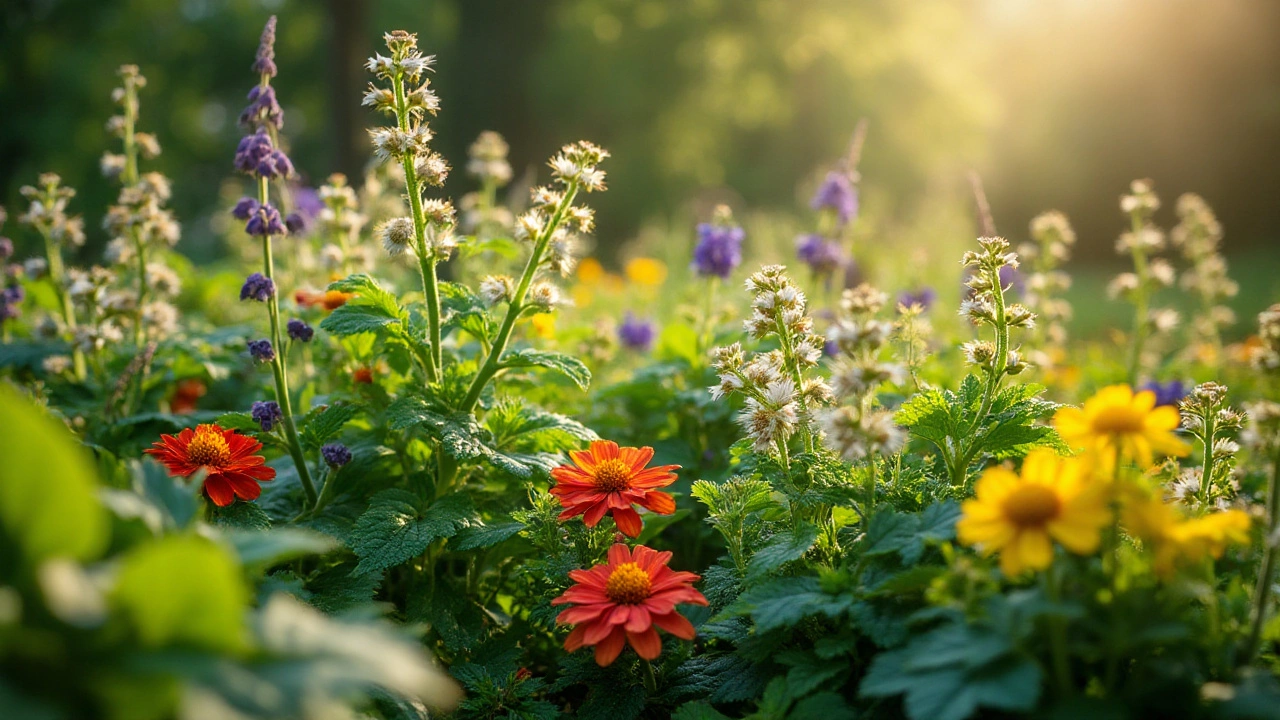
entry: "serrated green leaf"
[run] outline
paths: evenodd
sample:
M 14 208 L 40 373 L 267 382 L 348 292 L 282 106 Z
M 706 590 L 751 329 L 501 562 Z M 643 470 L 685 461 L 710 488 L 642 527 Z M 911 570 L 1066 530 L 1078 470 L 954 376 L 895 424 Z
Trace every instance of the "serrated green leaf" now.
M 849 601 L 822 592 L 815 576 L 802 576 L 782 578 L 748 589 L 738 599 L 726 612 L 749 615 L 754 621 L 759 632 L 794 625 L 807 616 L 816 614 L 832 617 L 837 616 L 848 609 Z
M 435 540 L 451 537 L 474 520 L 474 512 L 468 498 L 459 494 L 445 496 L 419 515 L 416 506 L 417 500 L 412 494 L 400 489 L 391 489 L 378 493 L 352 529 L 350 539 L 351 550 L 361 559 L 353 574 L 365 574 L 396 566 L 422 553 Z
M 215 422 L 224 429 L 233 429 L 242 432 L 248 432 L 257 433 L 261 431 L 261 427 L 258 422 L 254 421 L 250 413 L 240 412 L 229 412 L 218 416 Z
M 867 548 L 863 551 L 866 556 L 883 555 L 899 551 L 913 540 L 919 528 L 919 518 L 914 515 L 899 513 L 891 508 L 876 511 L 871 517 L 866 536 Z
M 487 525 L 475 523 L 463 528 L 449 540 L 448 549 L 458 551 L 465 551 L 489 547 L 500 543 L 515 535 L 526 526 L 520 522 L 507 522 L 493 525 Z
M 213 525 L 230 529 L 249 530 L 268 530 L 272 524 L 269 516 L 258 503 L 242 502 L 236 502 L 229 506 L 223 507 L 214 507 L 211 511 L 210 521 Z
M 330 333 L 339 337 L 390 330 L 402 329 L 401 323 L 402 318 L 398 316 L 388 316 L 379 308 L 369 305 L 358 304 L 354 301 L 350 301 L 336 309 L 320 323 L 320 327 Z
M 305 416 L 300 434 L 300 438 L 305 446 L 310 449 L 315 450 L 340 433 L 344 425 L 357 415 L 361 409 L 358 404 L 340 402 L 314 409 Z
M 237 553 L 242 564 L 249 567 L 266 568 L 291 559 L 313 555 L 321 555 L 337 547 L 337 541 L 333 538 L 319 533 L 298 528 L 284 527 L 271 530 L 235 531 L 227 533 L 227 538 Z
M 764 546 L 759 549 L 748 563 L 748 580 L 757 580 L 787 563 L 801 558 L 815 543 L 818 535 L 818 529 L 816 525 L 806 522 L 791 531 L 777 534 Z
M 587 390 L 591 380 L 591 374 L 586 365 L 573 356 L 554 352 L 526 348 L 507 353 L 502 359 L 501 366 L 507 368 L 532 367 L 541 367 L 554 370 L 569 378 L 582 390 Z

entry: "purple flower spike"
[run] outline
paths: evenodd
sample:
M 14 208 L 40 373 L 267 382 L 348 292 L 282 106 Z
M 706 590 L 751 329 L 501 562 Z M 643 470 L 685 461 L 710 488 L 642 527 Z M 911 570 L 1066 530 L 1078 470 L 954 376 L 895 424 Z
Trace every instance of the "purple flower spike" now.
M 904 291 L 900 293 L 897 299 L 898 304 L 909 308 L 913 305 L 921 306 L 924 310 L 928 311 L 937 299 L 937 293 L 932 287 L 924 287 L 915 291 Z
M 242 126 L 248 128 L 270 125 L 278 130 L 283 126 L 283 112 L 277 100 L 274 89 L 269 85 L 257 85 L 248 94 L 249 105 L 241 112 L 239 121 Z
M 278 235 L 284 235 L 287 230 L 277 209 L 270 205 L 265 205 L 259 207 L 250 218 L 245 227 L 246 233 L 253 236 Z
M 321 454 L 325 462 L 332 468 L 337 469 L 351 462 L 352 458 L 352 453 L 344 444 L 335 442 L 327 444 L 321 447 Z
M 833 272 L 843 264 L 844 254 L 838 242 L 827 239 L 818 234 L 803 235 L 797 239 L 797 254 L 799 259 L 809 265 L 813 272 L 818 275 L 825 276 Z
M 1174 379 L 1163 383 L 1156 381 L 1150 381 L 1142 386 L 1141 390 L 1152 391 L 1156 398 L 1156 405 L 1177 407 L 1178 403 L 1188 394 L 1188 386 L 1180 380 Z
M 652 348 L 656 333 L 654 325 L 651 321 L 635 317 L 631 312 L 627 312 L 623 322 L 619 327 L 618 333 L 619 339 L 623 346 L 629 349 L 647 352 Z
M 310 342 L 314 335 L 314 329 L 301 319 L 294 318 L 287 321 L 287 333 L 290 338 L 302 342 Z
M 817 190 L 811 201 L 811 209 L 816 210 L 830 209 L 836 213 L 840 225 L 845 225 L 857 216 L 859 206 L 857 190 L 848 176 L 842 172 L 831 171 Z
M 253 359 L 260 363 L 266 363 L 274 361 L 276 356 L 275 351 L 270 341 L 266 339 L 250 340 L 247 343 L 248 350 Z
M 236 219 L 243 221 L 247 221 L 252 215 L 256 213 L 260 206 L 259 202 L 255 198 L 249 197 L 242 197 L 233 208 L 231 212 Z
M 277 20 L 276 16 L 272 16 L 268 19 L 261 36 L 260 43 L 252 69 L 256 73 L 270 77 L 276 76 L 277 68 L 274 62 L 274 48 Z
M 255 272 L 248 277 L 242 287 L 240 294 L 240 300 L 252 300 L 260 302 L 266 302 L 276 294 L 276 289 L 273 280 L 260 273 Z
M 741 227 L 715 225 L 708 222 L 697 225 L 698 243 L 695 248 L 692 267 L 697 275 L 704 276 L 715 276 L 726 280 L 742 261 L 741 245 L 745 237 L 745 232 Z
M 261 401 L 253 403 L 251 410 L 252 419 L 257 422 L 264 432 L 270 432 L 276 424 L 283 420 L 283 414 L 281 409 L 277 402 L 273 401 Z

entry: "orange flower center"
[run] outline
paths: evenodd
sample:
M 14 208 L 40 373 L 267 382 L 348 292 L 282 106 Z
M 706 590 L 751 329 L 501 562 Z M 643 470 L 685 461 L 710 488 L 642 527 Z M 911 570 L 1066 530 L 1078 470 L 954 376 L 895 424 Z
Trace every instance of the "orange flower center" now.
M 1095 416 L 1092 423 L 1095 430 L 1099 433 L 1116 435 L 1141 433 L 1145 426 L 1143 413 L 1129 406 L 1108 406 L 1100 410 Z
M 634 563 L 623 563 L 613 570 L 608 579 L 606 585 L 605 593 L 611 601 L 618 604 L 633 605 L 641 603 L 650 596 L 651 580 L 650 575 Z
M 223 435 L 214 425 L 198 425 L 194 436 L 187 447 L 187 455 L 190 462 L 197 465 L 213 467 L 220 467 L 228 463 L 230 459 L 230 450 L 226 440 Z
M 595 485 L 599 489 L 606 492 L 620 491 L 629 487 L 631 476 L 631 467 L 617 458 L 605 460 L 596 465 L 594 472 Z
M 1009 493 L 1002 503 L 1003 512 L 1011 522 L 1021 527 L 1034 527 L 1041 526 L 1058 516 L 1061 510 L 1061 502 L 1054 490 L 1044 485 L 1033 483 L 1024 483 Z

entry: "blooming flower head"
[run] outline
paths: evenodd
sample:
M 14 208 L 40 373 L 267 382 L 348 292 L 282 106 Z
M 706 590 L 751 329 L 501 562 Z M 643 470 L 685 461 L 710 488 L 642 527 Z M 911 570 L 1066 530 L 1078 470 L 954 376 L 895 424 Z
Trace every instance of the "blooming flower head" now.
M 1124 530 L 1142 541 L 1144 547 L 1151 555 L 1156 573 L 1167 578 L 1180 564 L 1194 564 L 1202 561 L 1207 557 L 1220 558 L 1229 544 L 1248 544 L 1250 540 L 1250 518 L 1246 512 L 1235 509 L 1210 513 L 1199 517 L 1187 518 L 1175 503 L 1166 502 L 1160 492 L 1153 492 L 1131 483 L 1124 494 L 1120 519 Z
M 655 336 L 655 328 L 651 321 L 635 317 L 632 313 L 628 312 L 618 329 L 618 336 L 621 344 L 625 347 L 647 353 L 652 347 Z
M 266 302 L 275 295 L 276 289 L 273 281 L 261 273 L 255 272 L 248 276 L 241 289 L 240 296 L 240 301 L 251 300 L 259 302 Z
M 667 267 L 663 262 L 654 258 L 640 257 L 628 261 L 624 268 L 625 275 L 632 283 L 648 286 L 659 286 L 665 281 L 667 274 Z
M 189 414 L 197 410 L 197 401 L 207 393 L 207 386 L 200 378 L 187 378 L 177 382 L 172 396 L 170 400 L 170 411 L 175 414 Z
M 844 259 L 844 254 L 838 242 L 824 237 L 818 234 L 808 234 L 797 238 L 797 258 L 807 264 L 815 274 L 825 276 L 833 272 L 840 267 Z
M 582 514 L 587 527 L 595 527 L 606 514 L 612 515 L 619 531 L 630 537 L 638 536 L 644 524 L 633 505 L 638 505 L 658 514 L 673 514 L 676 508 L 674 500 L 669 494 L 656 490 L 674 483 L 677 464 L 645 468 L 654 455 L 653 448 L 620 447 L 613 441 L 593 441 L 587 450 L 570 452 L 573 465 L 562 465 L 552 470 L 551 475 L 557 484 L 549 491 L 558 497 L 565 510 L 558 517 L 562 521 Z
M 1166 406 L 1177 407 L 1180 401 L 1188 394 L 1189 388 L 1184 382 L 1178 379 L 1174 379 L 1163 383 L 1156 381 L 1150 381 L 1143 385 L 1142 390 L 1154 393 L 1157 407 Z
M 914 291 L 904 291 L 899 294 L 897 300 L 898 305 L 908 308 L 915 306 L 919 306 L 927 311 L 933 305 L 937 298 L 937 293 L 932 287 L 924 287 Z
M 276 424 L 283 420 L 283 414 L 281 409 L 277 402 L 273 401 L 258 401 L 253 403 L 251 410 L 251 416 L 254 421 L 258 423 L 263 432 L 270 432 Z
M 277 20 L 273 14 L 268 20 L 261 35 L 260 44 L 252 68 L 255 73 L 269 77 L 273 77 L 278 73 L 274 60 L 274 48 Z
M 840 225 L 845 225 L 857 215 L 859 205 L 857 191 L 848 175 L 842 172 L 832 171 L 826 177 L 815 193 L 810 204 L 813 210 L 829 210 L 834 211 Z
M 986 555 L 999 553 L 1001 569 L 1006 576 L 1014 577 L 1027 570 L 1043 570 L 1052 563 L 1054 541 L 1076 554 L 1085 555 L 1095 552 L 1099 546 L 1101 530 L 1110 520 L 1108 484 L 1093 477 L 1087 459 L 1061 458 L 1051 450 L 1037 449 L 1025 457 L 1020 476 L 1001 466 L 987 469 L 977 483 L 975 497 L 962 503 L 962 519 L 956 525 L 960 542 L 976 546 Z
M 233 430 L 226 430 L 215 424 L 201 424 L 194 429 L 186 428 L 177 435 L 162 434 L 161 440 L 145 451 L 162 462 L 173 476 L 188 478 L 200 470 L 206 471 L 203 490 L 212 502 L 221 507 L 229 506 L 238 498 L 247 501 L 257 500 L 261 492 L 260 482 L 275 479 L 276 471 L 266 465 L 263 457 L 255 454 L 262 448 L 262 444 Z
M 1174 431 L 1179 425 L 1180 417 L 1177 409 L 1169 406 L 1156 407 L 1156 394 L 1148 390 L 1134 393 L 1128 385 L 1117 385 L 1104 388 L 1087 400 L 1082 408 L 1065 407 L 1058 410 L 1052 423 L 1068 445 L 1094 452 L 1106 463 L 1114 463 L 1126 456 L 1145 467 L 1151 465 L 1156 452 L 1166 456 L 1184 456 L 1190 451 L 1189 446 L 1175 436 Z
M 327 444 L 321 447 L 321 454 L 325 462 L 332 468 L 336 469 L 346 465 L 352 460 L 352 454 L 349 448 L 341 443 L 336 442 Z
M 265 339 L 247 341 L 247 348 L 252 358 L 256 361 L 262 363 L 272 362 L 276 356 L 275 351 L 270 341 Z
M 303 289 L 295 292 L 294 300 L 300 307 L 313 307 L 318 306 L 327 311 L 332 311 L 343 305 L 356 295 L 352 293 L 347 293 L 336 290 L 328 290 L 323 292 Z
M 314 335 L 314 329 L 303 320 L 296 318 L 291 318 L 286 325 L 288 336 L 292 339 L 301 342 L 310 342 Z
M 667 566 L 672 554 L 638 546 L 632 550 L 620 543 L 610 547 L 606 562 L 585 570 L 570 570 L 569 577 L 577 583 L 552 601 L 552 605 L 571 605 L 557 616 L 557 623 L 576 625 L 565 641 L 566 650 L 572 652 L 584 646 L 595 646 L 595 661 L 601 666 L 612 664 L 627 643 L 645 660 L 654 660 L 661 654 L 662 644 L 656 627 L 684 640 L 692 640 L 696 633 L 691 623 L 675 609 L 676 604 L 685 603 L 707 606 L 707 599 L 691 585 L 701 578 L 691 572 L 673 571 Z
M 742 261 L 742 243 L 745 237 L 744 229 L 737 226 L 707 223 L 697 225 L 698 242 L 694 250 L 692 268 L 699 276 L 712 276 L 727 279 Z

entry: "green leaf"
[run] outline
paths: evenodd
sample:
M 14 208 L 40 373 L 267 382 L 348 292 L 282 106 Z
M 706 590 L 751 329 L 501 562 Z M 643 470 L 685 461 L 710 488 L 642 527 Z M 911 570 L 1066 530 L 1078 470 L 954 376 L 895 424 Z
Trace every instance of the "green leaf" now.
M 565 354 L 526 348 L 505 354 L 500 365 L 506 368 L 531 367 L 543 367 L 557 371 L 569 378 L 582 390 L 587 390 L 591 380 L 591 374 L 586 365 L 576 358 Z
M 759 549 L 751 559 L 748 565 L 748 580 L 758 580 L 787 563 L 801 558 L 815 543 L 819 532 L 816 525 L 806 522 L 789 532 L 779 533 L 770 539 L 769 543 Z
M 846 671 L 848 666 L 840 663 L 834 663 L 822 658 L 807 650 L 788 650 L 774 656 L 778 662 L 790 668 L 786 675 L 787 691 L 791 697 L 796 698 L 809 694 L 825 682 Z
M 500 543 L 515 535 L 525 527 L 521 522 L 509 522 L 493 525 L 487 525 L 475 523 L 463 528 L 449 540 L 448 546 L 449 550 L 462 551 L 471 550 L 489 547 Z
M 727 716 L 714 709 L 711 705 L 703 701 L 697 701 L 682 705 L 672 714 L 672 720 L 730 720 L 729 716 Z
M 356 274 L 331 283 L 327 289 L 358 295 L 346 303 L 343 307 L 353 304 L 366 306 L 374 309 L 386 317 L 403 317 L 404 313 L 397 300 L 395 295 L 385 289 L 373 278 L 364 274 Z
M 376 494 L 367 510 L 360 516 L 351 532 L 350 547 L 360 559 L 353 574 L 365 574 L 396 566 L 424 552 L 431 543 L 438 539 L 449 538 L 471 523 L 474 515 L 469 499 L 460 494 L 450 495 L 438 501 L 420 515 L 415 506 L 417 499 L 411 494 L 401 489 L 389 489 Z
M 748 589 L 726 612 L 750 615 L 760 632 L 794 625 L 807 616 L 819 614 L 834 618 L 849 608 L 849 601 L 821 592 L 817 577 L 801 576 L 783 578 Z
M 285 527 L 272 530 L 237 531 L 229 532 L 226 536 L 245 566 L 264 569 L 291 559 L 312 555 L 321 555 L 335 548 L 338 543 L 334 538 L 316 532 L 297 528 Z
M 246 432 L 257 433 L 261 431 L 261 427 L 259 423 L 253 420 L 250 413 L 242 412 L 229 412 L 218 416 L 215 422 L 224 429 L 233 429 L 242 432 Z
M 359 413 L 362 408 L 357 404 L 339 402 L 314 409 L 304 418 L 300 438 L 304 445 L 310 449 L 315 450 L 340 433 L 344 425 Z
M 883 555 L 899 551 L 914 539 L 919 527 L 919 518 L 915 515 L 899 513 L 890 507 L 876 512 L 872 515 L 866 535 L 867 544 L 864 554 L 870 556 Z
M 699 344 L 697 331 L 686 323 L 668 323 L 661 329 L 655 351 L 655 357 L 662 359 L 681 359 L 693 367 L 697 367 L 701 361 L 697 351 Z
M 229 506 L 212 508 L 210 520 L 213 525 L 232 529 L 247 530 L 268 530 L 272 524 L 269 516 L 258 503 L 242 502 L 236 502 Z
M 398 316 L 388 316 L 379 308 L 369 305 L 358 304 L 353 300 L 336 309 L 320 323 L 320 327 L 330 333 L 339 337 L 376 332 L 391 328 L 399 328 L 402 318 Z
M 0 386 L 0 416 L 5 419 L 5 431 L 0 434 L 0 522 L 0 532 L 18 547 L 32 566 L 50 558 L 94 559 L 105 549 L 109 535 L 108 513 L 95 495 L 97 480 L 92 459 L 61 423 L 56 422 L 7 387 Z
M 123 557 L 111 598 L 112 604 L 131 620 L 142 644 L 151 648 L 184 647 L 236 653 L 248 648 L 244 621 L 249 595 L 241 570 L 228 550 L 205 538 L 195 535 L 181 535 L 157 539 L 139 546 Z

